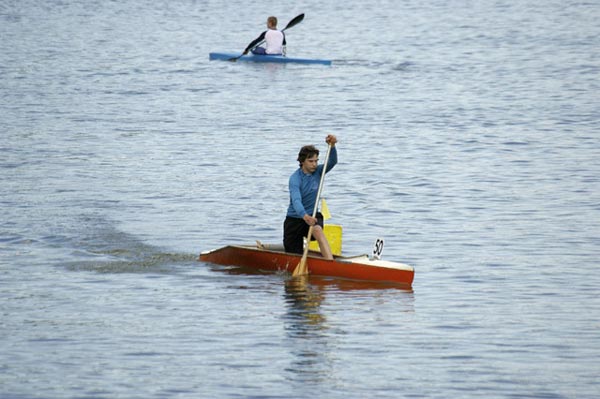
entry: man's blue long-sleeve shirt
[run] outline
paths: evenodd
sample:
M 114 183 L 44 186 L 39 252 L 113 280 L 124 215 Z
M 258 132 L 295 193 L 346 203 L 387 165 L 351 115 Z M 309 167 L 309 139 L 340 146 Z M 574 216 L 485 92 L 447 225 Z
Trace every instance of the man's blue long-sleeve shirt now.
M 300 167 L 290 176 L 289 183 L 290 201 L 287 213 L 287 216 L 297 218 L 303 218 L 305 214 L 312 215 L 317 198 L 316 198 L 320 181 L 321 175 L 323 173 L 324 165 L 319 165 L 314 173 L 310 174 L 305 174 Z M 327 174 L 337 163 L 337 151 L 334 145 L 331 150 L 326 171 Z

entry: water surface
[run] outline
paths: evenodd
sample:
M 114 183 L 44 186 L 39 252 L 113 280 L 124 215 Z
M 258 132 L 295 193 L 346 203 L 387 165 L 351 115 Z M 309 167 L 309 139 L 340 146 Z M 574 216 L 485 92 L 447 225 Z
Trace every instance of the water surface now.
M 259 397 L 587 398 L 597 396 L 600 361 L 598 260 L 600 256 L 600 156 L 598 106 L 600 59 L 598 48 L 600 6 L 594 2 L 410 1 L 281 4 L 207 1 L 36 2 L 4 1 L 0 6 L 0 205 L 0 396 L 10 398 L 216 398 Z M 340 163 L 327 178 L 324 192 L 335 223 L 343 225 L 345 254 L 368 253 L 376 237 L 386 238 L 384 258 L 411 264 L 416 270 L 413 290 L 312 277 L 305 287 L 280 274 L 256 274 L 195 261 L 200 251 L 234 243 L 279 242 L 287 203 L 287 177 L 297 166 L 297 150 L 305 144 L 323 145 L 326 134 L 337 134 Z M 278 15 L 281 26 L 304 11 L 306 20 L 287 32 L 289 55 L 334 59 L 333 67 L 208 62 L 209 51 L 241 51 L 263 28 L 267 15 Z

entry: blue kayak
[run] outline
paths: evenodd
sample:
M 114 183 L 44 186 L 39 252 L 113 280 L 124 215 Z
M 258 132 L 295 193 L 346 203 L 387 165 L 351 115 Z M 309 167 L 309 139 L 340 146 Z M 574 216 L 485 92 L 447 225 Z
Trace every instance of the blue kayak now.
M 275 63 L 289 63 L 312 64 L 331 65 L 333 61 L 324 59 L 315 59 L 297 58 L 278 55 L 258 55 L 250 54 L 239 57 L 241 53 L 210 52 L 209 55 L 209 60 L 232 60 L 237 59 L 236 61 L 254 62 Z

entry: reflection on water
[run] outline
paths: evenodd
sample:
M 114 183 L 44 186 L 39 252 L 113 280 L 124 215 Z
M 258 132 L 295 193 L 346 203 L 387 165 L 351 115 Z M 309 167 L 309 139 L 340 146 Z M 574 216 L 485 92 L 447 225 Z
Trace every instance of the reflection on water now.
M 375 326 L 381 326 L 381 320 L 372 320 L 372 315 L 361 310 L 353 309 L 348 310 L 342 305 L 349 300 L 363 302 L 366 309 L 372 304 L 380 309 L 377 313 L 388 315 L 385 324 L 390 326 L 398 313 L 414 313 L 414 291 L 402 289 L 395 285 L 327 278 L 310 275 L 286 279 L 284 283 L 284 296 L 286 312 L 283 320 L 292 358 L 289 370 L 290 378 L 302 382 L 325 382 L 336 385 L 336 370 L 341 360 L 337 354 L 340 347 L 346 345 L 344 337 L 351 336 L 351 329 L 356 328 L 357 323 L 368 331 Z
M 367 281 L 340 279 L 331 277 L 317 276 L 310 276 L 310 284 L 318 286 L 334 291 L 347 291 L 388 290 L 402 291 L 408 293 L 413 293 L 413 288 L 406 288 L 406 286 L 391 282 Z
M 321 305 L 326 296 L 322 287 L 311 285 L 309 281 L 309 275 L 286 279 L 284 297 L 287 311 L 284 317 L 285 330 L 289 338 L 292 360 L 288 371 L 292 374 L 292 378 L 307 382 L 316 382 L 330 379 L 332 371 L 331 346 L 330 342 L 333 338 L 327 332 L 328 328 L 326 318 L 321 310 Z
M 291 323 L 286 328 L 291 337 L 302 337 L 307 335 L 312 331 L 317 331 L 325 329 L 325 324 L 326 320 L 320 311 L 320 306 L 325 297 L 322 287 L 311 285 L 309 281 L 309 276 L 299 276 L 301 277 L 290 278 L 285 281 L 285 299 L 288 311 L 286 319 Z

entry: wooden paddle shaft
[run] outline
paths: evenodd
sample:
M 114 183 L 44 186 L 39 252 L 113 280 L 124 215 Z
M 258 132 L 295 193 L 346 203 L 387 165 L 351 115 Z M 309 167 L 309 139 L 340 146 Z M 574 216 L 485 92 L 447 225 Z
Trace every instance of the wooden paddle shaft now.
M 321 175 L 315 203 L 313 211 L 312 217 L 315 218 L 318 210 L 318 207 L 323 187 L 324 178 L 327 171 L 328 161 L 332 147 L 329 143 L 324 164 L 323 170 Z M 310 228 L 309 230 L 309 235 L 310 233 Z

